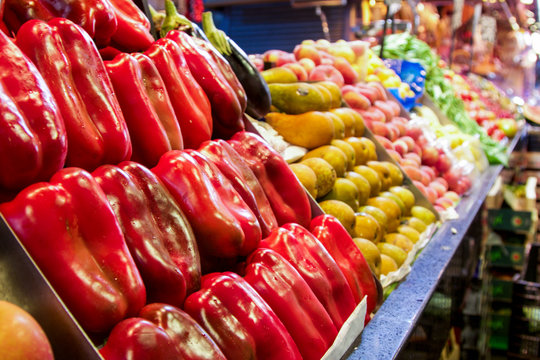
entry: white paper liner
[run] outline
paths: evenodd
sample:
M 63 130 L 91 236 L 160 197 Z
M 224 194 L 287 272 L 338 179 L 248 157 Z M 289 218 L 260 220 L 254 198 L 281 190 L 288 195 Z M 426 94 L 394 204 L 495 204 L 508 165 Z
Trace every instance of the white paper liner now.
M 380 275 L 380 281 L 383 288 L 386 288 L 392 284 L 400 281 L 406 277 L 411 270 L 411 265 L 414 261 L 419 251 L 425 247 L 432 237 L 433 234 L 437 228 L 438 224 L 434 223 L 428 226 L 425 231 L 421 233 L 419 240 L 415 243 L 411 251 L 407 253 L 407 258 L 398 270 L 391 272 L 386 275 Z
M 454 220 L 459 218 L 459 214 L 456 211 L 454 207 L 450 207 L 446 209 L 438 212 L 440 216 L 441 222 L 444 222 L 450 220 Z
M 304 156 L 308 151 L 306 148 L 301 147 L 293 145 L 284 140 L 282 136 L 268 124 L 266 122 L 250 119 L 251 123 L 252 123 L 259 133 L 274 149 L 280 153 L 288 163 L 292 163 L 298 160 Z
M 367 308 L 367 296 L 364 296 L 361 302 L 357 305 L 355 309 L 345 322 L 339 331 L 332 345 L 321 359 L 322 360 L 333 360 L 340 359 L 348 350 L 362 332 L 364 328 L 364 324 Z

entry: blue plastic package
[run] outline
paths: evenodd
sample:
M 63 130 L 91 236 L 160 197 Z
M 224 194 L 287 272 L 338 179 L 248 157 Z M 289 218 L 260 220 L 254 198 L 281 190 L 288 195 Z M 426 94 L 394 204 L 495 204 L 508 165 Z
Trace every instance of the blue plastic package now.
M 420 63 L 416 62 L 399 59 L 385 59 L 384 62 L 387 67 L 395 71 L 402 81 L 408 84 L 415 95 L 404 99 L 399 94 L 399 89 L 395 88 L 388 89 L 402 104 L 407 111 L 410 111 L 415 105 L 417 101 L 422 95 L 424 91 L 424 88 L 426 72 L 424 67 Z

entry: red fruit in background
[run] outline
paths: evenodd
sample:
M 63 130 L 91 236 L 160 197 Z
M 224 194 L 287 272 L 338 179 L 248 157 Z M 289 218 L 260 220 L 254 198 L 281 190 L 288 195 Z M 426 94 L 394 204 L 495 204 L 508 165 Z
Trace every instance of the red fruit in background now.
M 387 102 L 383 101 L 377 100 L 374 104 L 375 107 L 383 112 L 385 116 L 386 122 L 390 122 L 393 118 L 394 114 L 393 115 L 393 111 L 389 106 L 388 108 Z
M 376 101 L 380 100 L 379 99 L 379 95 L 378 90 L 365 84 L 358 83 L 354 85 L 358 90 L 361 93 L 369 99 L 372 104 Z
M 421 159 L 422 153 L 422 149 L 419 145 L 415 143 L 412 149 L 411 148 L 411 152 L 417 154 Z
M 427 198 L 426 188 L 420 181 L 414 180 L 413 181 L 413 185 L 417 187 L 420 192 Z
M 448 191 L 442 196 L 445 198 L 447 198 L 453 201 L 454 204 L 456 204 L 459 202 L 460 198 L 460 197 L 456 192 L 452 191 Z
M 406 166 L 417 167 L 420 165 L 413 160 L 408 158 L 406 158 L 404 157 L 399 163 L 402 168 Z
M 370 44 L 365 41 L 361 40 L 354 40 L 348 42 L 349 47 L 352 49 L 356 56 L 356 57 L 360 57 L 361 56 L 369 49 L 369 45 Z
M 451 199 L 444 197 L 440 197 L 435 201 L 434 205 L 437 206 L 441 207 L 443 209 L 447 209 L 453 206 L 453 202 Z
M 421 174 L 421 177 L 420 182 L 427 187 L 428 187 L 431 181 L 430 176 L 429 174 L 424 171 L 420 170 Z
M 419 137 L 423 135 L 423 131 L 422 128 L 418 127 L 419 126 L 413 124 L 407 123 L 406 126 L 406 136 L 408 136 L 412 138 L 416 142 L 419 138 Z M 394 122 L 395 120 L 397 118 L 394 118 Z
M 443 212 L 445 209 L 438 205 L 435 205 L 433 206 L 435 210 L 439 213 Z
M 395 116 L 392 121 L 393 122 L 400 123 L 404 125 L 405 125 L 409 124 L 409 120 L 403 117 L 399 116 Z
M 407 166 L 402 166 L 403 171 L 414 181 L 417 181 L 423 184 L 422 180 L 423 174 L 419 168 L 413 166 L 405 165 Z
M 392 120 L 391 122 L 394 126 L 398 128 L 399 132 L 399 136 L 400 138 L 405 136 L 406 134 L 406 129 L 405 125 L 399 122 L 395 122 Z M 413 143 L 414 145 L 414 140 Z
M 296 61 L 294 54 L 290 53 L 280 50 L 273 49 L 271 50 L 267 50 L 267 51 L 263 53 L 263 61 L 266 62 L 272 63 L 277 67 L 281 66 L 287 63 L 291 63 Z
M 430 179 L 430 182 L 434 180 L 436 176 L 435 170 L 431 167 L 424 165 L 423 164 L 420 168 L 420 170 L 428 174 Z
M 353 69 L 351 65 L 345 58 L 338 56 L 336 56 L 333 65 L 342 75 L 344 79 L 345 84 L 355 84 L 358 80 L 358 73 Z
M 437 177 L 432 181 L 437 182 L 443 185 L 445 189 L 445 193 L 448 189 L 448 183 L 444 178 L 440 177 Z
M 385 115 L 378 109 L 372 106 L 367 109 L 360 112 L 364 119 L 370 120 L 370 121 L 374 122 L 378 121 L 379 122 L 385 122 Z
M 356 109 L 364 110 L 368 109 L 371 105 L 370 101 L 364 95 L 360 94 L 354 86 L 350 85 L 345 85 L 342 89 L 342 98 L 349 107 Z
M 402 157 L 397 149 L 396 150 L 388 149 L 387 148 L 387 152 L 396 162 L 400 163 L 401 160 L 402 162 Z M 396 148 L 395 143 L 394 144 L 394 148 Z
M 370 130 L 371 130 L 373 134 L 383 137 L 388 138 L 388 135 L 389 131 L 385 123 L 377 121 L 373 121 L 375 122 L 371 122 L 371 125 Z
M 404 156 L 405 159 L 410 159 L 418 166 L 422 165 L 421 164 L 421 158 L 417 153 L 413 152 L 408 152 L 410 153 L 406 153 Z
M 400 105 L 397 102 L 390 99 L 386 101 L 387 105 L 393 112 L 393 117 L 394 115 L 396 117 L 400 115 L 401 111 Z
M 258 71 L 261 72 L 264 70 L 264 61 L 259 57 L 250 57 L 250 59 L 253 64 Z
M 307 58 L 313 61 L 315 65 L 316 66 L 321 64 L 322 57 L 318 50 L 314 45 L 300 44 L 296 45 L 293 51 L 294 57 L 295 55 L 296 60 L 301 60 L 299 59 Z
M 388 130 L 388 134 L 387 136 L 389 140 L 394 141 L 398 139 L 400 134 L 397 125 L 391 123 L 387 123 L 385 124 Z
M 454 171 L 450 170 L 443 174 L 444 181 L 445 179 L 446 181 L 449 189 L 457 192 L 456 189 L 458 186 L 458 182 L 462 174 L 458 171 Z
M 331 81 L 337 84 L 340 88 L 344 86 L 344 79 L 340 72 L 335 68 L 331 65 L 318 65 L 310 72 L 308 77 L 310 81 Z
M 428 200 L 431 204 L 434 204 L 436 201 L 438 197 L 437 198 L 437 194 L 435 190 L 429 187 L 426 187 L 425 190 L 426 196 Z
M 388 100 L 386 90 L 382 84 L 378 82 L 370 82 L 366 84 L 369 86 L 375 88 L 378 90 L 378 100 L 382 100 L 384 101 Z
M 451 169 L 452 163 L 450 159 L 446 154 L 442 153 L 443 154 L 439 154 L 438 158 L 435 164 L 435 167 L 439 173 L 444 173 Z
M 54 358 L 50 343 L 46 335 L 37 321 L 27 312 L 18 306 L 6 301 L 0 301 L 0 353 L 3 359 L 46 360 L 53 360 Z
M 491 135 L 491 136 L 494 140 L 499 141 L 503 140 L 506 136 L 504 132 L 501 130 L 497 128 L 498 129 L 495 129 Z
M 415 144 L 414 140 L 409 136 L 402 136 L 401 135 L 400 140 L 404 141 L 407 145 L 407 152 L 413 151 L 412 150 Z M 391 122 L 394 123 L 394 121 Z
M 397 152 L 402 156 L 406 154 L 408 151 L 408 147 L 407 143 L 400 138 L 399 138 L 393 142 L 394 147 Z
M 282 67 L 287 68 L 293 71 L 297 77 L 299 82 L 300 81 L 307 81 L 308 79 L 308 73 L 304 67 L 299 63 L 297 62 L 293 62 L 295 63 L 289 63 L 282 65 Z
M 304 68 L 308 74 L 308 79 L 309 77 L 309 73 L 314 69 L 317 64 L 312 60 L 308 58 L 303 58 L 299 60 L 298 59 L 297 63 L 304 67 Z
M 437 162 L 439 155 L 438 150 L 433 146 L 428 145 L 422 148 L 422 164 L 425 165 L 430 166 L 434 166 Z
M 395 150 L 393 146 L 392 142 L 385 137 L 378 135 L 374 135 L 375 139 L 386 149 Z
M 442 197 L 446 191 L 447 190 L 441 182 L 436 181 L 432 181 L 428 186 L 436 191 L 437 195 L 437 197 Z

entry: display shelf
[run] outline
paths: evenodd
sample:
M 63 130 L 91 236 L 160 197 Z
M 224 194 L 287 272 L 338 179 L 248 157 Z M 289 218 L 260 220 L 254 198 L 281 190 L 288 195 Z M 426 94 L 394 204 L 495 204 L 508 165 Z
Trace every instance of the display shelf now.
M 455 254 L 476 215 L 479 211 L 489 191 L 504 166 L 490 166 L 479 178 L 473 180 L 473 186 L 470 190 L 470 194 L 462 199 L 456 210 L 461 216 L 457 219 L 444 222 L 416 260 L 409 275 L 387 298 L 351 349 L 345 355 L 342 359 L 357 360 L 366 360 L 395 359 L 400 355 L 425 309 L 450 262 Z M 509 151 L 513 150 L 522 135 L 518 133 L 509 146 Z

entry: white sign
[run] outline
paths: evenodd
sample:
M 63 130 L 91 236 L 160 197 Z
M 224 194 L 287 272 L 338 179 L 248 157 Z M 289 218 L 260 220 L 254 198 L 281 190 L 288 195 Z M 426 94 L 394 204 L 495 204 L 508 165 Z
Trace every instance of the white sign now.
M 463 10 L 464 4 L 464 0 L 454 0 L 453 3 L 452 27 L 452 31 L 454 31 L 461 26 L 462 22 Z

